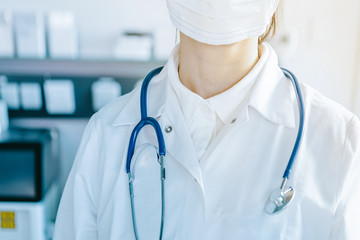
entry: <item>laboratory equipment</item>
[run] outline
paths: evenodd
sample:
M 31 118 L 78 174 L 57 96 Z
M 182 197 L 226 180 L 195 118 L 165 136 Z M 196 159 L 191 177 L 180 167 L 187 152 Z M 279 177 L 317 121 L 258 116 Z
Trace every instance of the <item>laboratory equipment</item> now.
M 52 235 L 47 230 L 54 220 L 59 199 L 59 192 L 57 188 L 58 164 L 58 132 L 54 129 L 11 129 L 0 135 L 0 239 L 15 240 L 47 240 Z

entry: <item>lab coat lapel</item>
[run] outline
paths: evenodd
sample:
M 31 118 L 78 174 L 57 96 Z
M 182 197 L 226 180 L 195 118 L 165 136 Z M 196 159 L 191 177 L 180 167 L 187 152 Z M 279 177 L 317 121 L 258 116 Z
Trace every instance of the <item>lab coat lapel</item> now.
M 270 51 L 268 60 L 260 74 L 260 75 L 250 97 L 248 105 L 252 107 L 265 118 L 274 123 L 282 125 L 291 128 L 295 128 L 296 119 L 295 118 L 295 114 L 294 103 L 296 103 L 296 99 L 293 87 L 289 79 L 286 78 L 281 70 L 278 66 L 278 61 L 277 56 L 273 49 L 268 45 L 269 52 Z
M 184 119 L 182 112 L 175 94 L 168 81 L 167 66 L 165 66 L 161 73 L 152 80 L 149 86 L 147 104 L 148 112 L 148 116 L 158 119 L 160 125 L 164 136 L 166 146 L 167 154 L 174 158 L 178 162 L 192 175 L 199 184 L 203 191 L 203 183 L 198 159 L 193 145 L 192 140 Z M 140 88 L 137 88 L 132 92 L 127 104 L 119 114 L 118 114 L 113 122 L 113 126 L 130 125 L 132 129 L 139 122 L 141 117 L 140 110 Z M 139 139 L 139 143 L 150 140 L 150 142 L 156 144 L 156 137 L 154 132 L 152 130 L 152 136 L 149 136 L 143 139 Z M 168 126 L 172 126 L 172 131 L 168 133 L 164 129 Z
M 199 161 L 187 126 L 177 99 L 174 92 L 169 89 L 170 94 L 169 94 L 167 103 L 165 108 L 167 113 L 161 118 L 163 126 L 172 126 L 173 130 L 169 133 L 165 133 L 165 139 L 167 146 L 167 152 L 190 172 L 201 187 L 203 192 L 203 182 L 200 167 Z

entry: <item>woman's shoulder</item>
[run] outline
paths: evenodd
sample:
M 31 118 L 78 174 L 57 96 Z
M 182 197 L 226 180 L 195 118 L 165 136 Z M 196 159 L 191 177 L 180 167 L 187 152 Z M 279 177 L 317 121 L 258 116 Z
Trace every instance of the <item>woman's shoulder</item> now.
M 359 121 L 359 119 L 356 115 L 346 108 L 340 104 L 333 100 L 332 100 L 312 87 L 305 83 L 301 83 L 301 89 L 303 96 L 305 108 L 305 112 L 310 116 L 307 117 L 311 120 L 315 120 L 318 121 L 323 120 L 323 123 L 341 124 L 347 124 L 353 121 Z
M 359 157 L 360 153 L 360 120 L 356 115 L 338 103 L 325 96 L 318 91 L 306 84 L 301 83 L 301 88 L 304 100 L 305 110 L 306 127 L 308 132 L 311 136 L 317 136 L 315 139 L 322 138 L 324 143 L 329 142 L 333 142 L 337 144 L 334 147 L 333 151 L 341 151 L 344 153 L 348 152 Z

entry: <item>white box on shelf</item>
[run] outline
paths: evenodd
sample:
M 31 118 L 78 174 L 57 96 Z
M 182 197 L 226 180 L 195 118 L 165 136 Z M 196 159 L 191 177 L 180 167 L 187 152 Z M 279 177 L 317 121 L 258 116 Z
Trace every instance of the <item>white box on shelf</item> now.
M 44 85 L 45 105 L 46 109 L 49 114 L 74 114 L 76 110 L 74 86 L 73 81 L 68 79 L 54 80 L 45 80 Z
M 8 108 L 6 102 L 4 100 L 0 99 L 0 134 L 7 131 L 9 127 L 9 123 Z
M 16 52 L 18 57 L 23 58 L 46 58 L 45 32 L 44 19 L 42 14 L 38 13 L 28 12 L 23 13 L 16 13 L 14 16 L 14 20 L 16 43 Z
M 37 110 L 41 110 L 42 106 L 42 99 L 41 86 L 39 83 L 33 82 L 24 82 L 20 84 L 20 88 L 21 104 L 23 109 L 26 110 L 32 110 L 36 111 Z
M 79 54 L 78 32 L 76 27 L 74 14 L 71 12 L 53 11 L 48 14 L 47 25 L 48 38 L 49 54 L 51 58 L 77 58 Z
M 116 43 L 114 50 L 114 57 L 117 59 L 127 60 L 131 60 L 146 61 L 152 59 L 153 39 L 152 35 L 148 34 L 138 33 L 125 33 L 119 37 Z
M 1 82 L 0 87 L 1 94 L 2 98 L 6 103 L 9 109 L 13 110 L 17 110 L 20 109 L 20 104 L 19 87 L 18 83 L 14 82 Z
M 98 80 L 92 84 L 91 88 L 92 96 L 92 101 L 93 111 L 97 111 L 106 104 L 117 97 L 121 96 L 122 89 L 120 83 L 116 82 L 113 78 L 105 77 L 103 77 Z
M 13 36 L 12 20 L 12 16 L 11 12 L 7 11 L 3 11 L 5 12 L 0 12 L 0 57 L 6 57 L 10 58 L 14 57 L 15 53 L 14 39 Z

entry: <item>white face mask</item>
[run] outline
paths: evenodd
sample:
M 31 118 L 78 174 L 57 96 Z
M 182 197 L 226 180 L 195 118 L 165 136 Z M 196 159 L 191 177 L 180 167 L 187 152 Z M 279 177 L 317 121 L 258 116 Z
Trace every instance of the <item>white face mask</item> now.
M 167 0 L 167 4 L 170 18 L 177 29 L 186 35 L 200 42 L 215 45 L 221 45 L 234 43 L 245 39 L 262 35 L 266 30 L 268 24 L 278 5 L 279 0 Z

